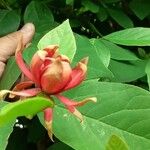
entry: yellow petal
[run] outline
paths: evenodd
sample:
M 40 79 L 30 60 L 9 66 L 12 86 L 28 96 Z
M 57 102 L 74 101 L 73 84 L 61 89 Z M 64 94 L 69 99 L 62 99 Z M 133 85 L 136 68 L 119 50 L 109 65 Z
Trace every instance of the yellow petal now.
M 7 90 L 1 90 L 0 93 L 0 99 L 3 99 L 5 95 L 9 93 L 11 91 Z
M 83 117 L 81 113 L 76 109 L 75 108 L 74 112 L 71 113 L 76 116 L 80 121 L 81 122 L 83 122 Z
M 49 137 L 51 140 L 52 141 L 54 142 L 53 138 L 52 125 L 52 121 L 47 122 L 49 121 L 45 121 L 45 127 L 48 133 Z

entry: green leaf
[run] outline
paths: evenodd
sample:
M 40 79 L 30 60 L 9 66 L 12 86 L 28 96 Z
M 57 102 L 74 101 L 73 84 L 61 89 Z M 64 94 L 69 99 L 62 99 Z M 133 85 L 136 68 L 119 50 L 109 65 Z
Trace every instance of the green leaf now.
M 105 46 L 100 40 L 96 39 L 91 39 L 90 41 L 94 47 L 95 49 L 95 53 L 96 51 L 97 57 L 98 55 L 100 59 L 103 63 L 105 67 L 108 67 L 109 66 L 110 58 L 110 52 L 108 48 L 108 47 Z
M 13 10 L 0 10 L 0 30 L 1 28 L 0 32 L 0 36 L 1 36 L 5 35 L 9 33 L 17 30 L 20 24 L 20 16 Z
M 69 20 L 71 28 L 76 28 L 81 26 L 81 22 L 79 20 L 75 19 L 71 19 Z
M 148 57 L 147 56 L 147 55 L 144 48 L 138 47 L 138 53 L 139 57 L 144 58 Z
M 116 135 L 112 135 L 109 140 L 107 145 L 106 146 L 106 150 L 128 150 L 127 144 L 121 139 L 117 136 Z
M 4 126 L 5 125 L 16 118 L 22 116 L 34 115 L 38 112 L 43 110 L 45 108 L 49 107 L 53 107 L 53 105 L 52 101 L 42 97 L 35 97 L 33 98 L 29 98 L 21 101 L 13 102 L 15 103 L 10 103 L 5 106 L 1 108 L 0 113 L 0 126 Z
M 112 78 L 113 76 L 113 75 L 110 71 L 106 66 L 107 66 L 110 59 L 110 56 L 108 51 L 105 53 L 109 54 L 107 56 L 102 50 L 103 46 L 102 46 L 98 43 L 99 48 L 100 46 L 101 51 L 97 51 L 96 47 L 94 47 L 93 43 L 92 45 L 89 39 L 76 34 L 75 36 L 77 45 L 77 49 L 76 54 L 74 58 L 73 63 L 75 64 L 81 60 L 81 59 L 85 57 L 89 57 L 88 69 L 87 78 L 88 79 L 94 78 L 105 77 Z M 101 53 L 103 53 L 103 58 L 101 55 Z M 106 57 L 105 59 L 104 57 L 105 55 Z
M 105 9 L 105 7 L 104 9 L 101 5 L 99 8 L 99 12 L 97 14 L 98 19 L 103 22 L 104 21 L 107 19 L 108 15 Z
M 149 10 L 150 6 L 150 1 L 148 0 L 133 0 L 129 3 L 131 4 L 129 5 L 131 9 L 139 19 L 143 20 L 145 18 L 149 15 L 150 15 L 150 8 Z
M 100 39 L 100 42 L 104 44 L 102 45 L 106 45 L 104 46 L 109 49 L 111 56 L 111 58 L 118 60 L 139 60 L 139 58 L 133 53 L 127 49 L 125 49 L 113 43 L 103 39 Z
M 99 6 L 92 2 L 93 1 L 87 0 L 82 0 L 82 4 L 85 8 L 85 9 L 90 11 L 94 13 L 97 13 L 99 10 Z
M 1 91 L 3 89 L 10 89 L 18 78 L 20 74 L 20 70 L 17 65 L 14 57 L 11 57 L 10 60 L 9 58 L 4 72 L 2 77 L 0 81 L 0 87 Z
M 145 60 L 133 61 L 127 62 L 129 61 L 125 62 L 124 62 L 112 60 L 110 62 L 109 68 L 114 75 L 114 78 L 111 79 L 111 81 L 120 82 L 130 82 L 138 79 L 146 75 L 145 70 L 146 65 L 147 61 Z
M 145 70 L 145 71 L 147 75 L 147 80 L 149 88 L 150 91 L 150 60 L 148 60 Z
M 122 45 L 133 46 L 150 46 L 150 28 L 146 28 L 139 27 L 135 28 L 127 29 L 124 30 L 115 32 L 110 34 L 106 36 L 104 36 L 104 38 L 114 43 Z
M 66 4 L 69 5 L 73 5 L 74 4 L 74 0 L 66 0 Z
M 122 0 L 104 0 L 105 3 L 117 3 L 118 2 Z
M 30 64 L 31 60 L 33 56 L 37 51 L 38 50 L 37 46 L 37 42 L 33 42 L 30 46 L 25 49 L 24 52 L 23 57 L 27 64 Z
M 71 60 L 72 60 L 75 54 L 76 50 L 76 44 L 74 36 L 69 23 L 69 20 L 67 20 L 60 25 L 46 34 L 43 38 L 39 41 L 38 46 L 39 49 L 42 49 L 49 45 L 58 45 L 59 47 L 59 51 L 60 53 L 65 55 L 69 57 L 70 59 Z
M 60 140 L 73 148 L 73 149 L 82 150 L 84 149 L 89 150 L 93 149 L 98 150 L 104 150 L 110 138 L 110 136 L 115 135 L 119 137 L 127 144 L 129 149 L 133 150 L 138 148 L 138 150 L 148 150 L 150 146 L 150 137 L 147 136 L 150 134 L 149 124 L 150 122 L 150 93 L 147 91 L 142 89 L 135 86 L 125 84 L 104 82 L 97 82 L 97 80 L 88 80 L 78 87 L 66 93 L 65 96 L 76 101 L 89 97 L 97 96 L 97 103 L 89 103 L 79 108 L 80 112 L 84 115 L 84 120 L 82 124 L 70 113 L 66 109 L 59 105 L 55 106 L 54 110 L 54 114 L 53 129 L 55 136 Z M 43 122 L 39 114 L 42 124 Z
M 11 121 L 13 122 L 9 122 L 6 126 L 0 127 L 0 140 L 1 150 L 6 150 L 7 145 L 8 143 L 8 139 L 13 130 L 13 128 L 15 121 Z
M 1 127 L 0 128 L 0 140 L 1 150 L 5 150 L 8 143 L 8 139 L 10 135 L 13 130 L 13 125 L 14 127 L 15 120 L 11 122 L 5 126 Z M 7 105 L 7 102 L 1 102 L 0 105 L 0 109 L 6 105 Z
M 121 26 L 125 28 L 130 28 L 134 26 L 132 21 L 123 11 L 114 9 L 107 9 L 110 16 Z
M 44 34 L 42 33 L 35 33 L 34 38 L 32 41 L 32 43 L 26 48 L 25 49 L 23 53 L 23 57 L 27 64 L 30 64 L 31 60 L 33 56 L 37 51 L 38 49 L 37 45 L 39 41 L 42 37 Z
M 29 4 L 26 8 L 24 16 L 24 21 L 25 23 L 30 22 L 34 23 L 34 24 L 36 28 L 36 32 L 37 32 L 41 31 L 41 27 L 43 31 L 48 29 L 51 28 L 52 24 L 54 23 L 54 19 L 51 11 L 50 10 L 44 3 L 36 1 L 31 1 L 31 3 L 29 3 Z

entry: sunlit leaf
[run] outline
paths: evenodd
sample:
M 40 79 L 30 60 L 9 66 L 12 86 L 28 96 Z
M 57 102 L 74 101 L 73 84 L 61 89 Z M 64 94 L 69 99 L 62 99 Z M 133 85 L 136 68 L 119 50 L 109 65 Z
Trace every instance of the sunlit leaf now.
M 97 103 L 89 103 L 83 106 L 79 109 L 84 116 L 84 120 L 82 124 L 70 113 L 64 108 L 58 104 L 55 108 L 54 114 L 53 129 L 55 136 L 65 143 L 70 146 L 74 149 L 81 150 L 85 149 L 89 150 L 93 149 L 98 150 L 105 150 L 105 147 L 110 139 L 111 135 L 115 135 L 124 141 L 129 149 L 136 149 L 138 146 L 138 150 L 148 150 L 150 146 L 150 137 L 148 136 L 150 133 L 149 125 L 150 121 L 150 105 L 149 101 L 150 97 L 150 93 L 147 91 L 137 87 L 125 84 L 104 82 L 99 82 L 95 80 L 88 80 L 79 87 L 70 91 L 65 94 L 68 97 L 77 101 L 79 101 L 84 98 L 93 96 L 97 97 Z M 43 123 L 42 119 L 39 114 L 42 123 Z
M 146 28 L 138 27 L 136 28 L 127 29 L 120 31 L 114 32 L 106 36 L 104 36 L 104 38 L 114 43 L 122 45 L 133 46 L 150 46 L 150 28 Z
M 121 47 L 113 43 L 103 39 L 100 39 L 101 43 L 103 43 L 103 46 L 104 44 L 106 48 L 110 51 L 111 57 L 112 59 L 119 60 L 139 60 L 139 58 L 132 52 L 127 49 Z
M 0 145 L 1 150 L 5 150 L 8 143 L 8 139 L 10 135 L 13 130 L 13 125 L 14 127 L 15 120 L 11 121 L 6 125 L 7 126 L 0 127 L 0 143 L 1 147 Z M 5 102 L 1 102 L 0 105 L 0 109 L 9 103 Z
M 103 63 L 105 67 L 108 67 L 109 65 L 110 59 L 111 55 L 110 57 L 110 52 L 108 48 L 105 44 L 102 44 L 104 43 L 97 39 L 91 39 L 90 41 L 94 47 L 96 53 L 99 57 L 100 59 Z
M 42 49 L 49 45 L 58 45 L 59 47 L 59 51 L 60 53 L 65 55 L 69 57 L 72 60 L 75 54 L 76 50 L 76 44 L 74 36 L 72 31 L 68 20 L 67 20 L 60 25 L 46 34 L 43 38 L 39 41 L 38 46 L 39 49 Z
M 10 103 L 6 105 L 0 109 L 0 127 L 6 125 L 11 121 L 16 119 L 17 117 L 30 115 L 34 115 L 38 112 L 43 110 L 43 109 L 48 107 L 52 107 L 53 105 L 52 101 L 42 97 L 35 97 L 33 98 L 29 98 L 21 101 L 13 102 L 15 103 Z
M 109 68 L 112 72 L 114 74 L 114 78 L 112 78 L 112 81 L 119 82 L 130 82 L 138 79 L 146 75 L 145 70 L 146 65 L 147 61 L 146 60 L 132 61 L 127 62 L 129 61 L 124 62 L 120 61 L 112 60 L 110 62 Z
M 81 36 L 76 34 L 75 37 L 76 37 L 77 49 L 76 54 L 73 61 L 74 65 L 78 62 L 83 58 L 85 57 L 89 57 L 88 70 L 86 71 L 88 71 L 87 75 L 87 79 L 95 78 L 104 77 L 112 78 L 113 76 L 112 72 L 107 68 L 110 58 L 109 52 L 107 51 L 106 53 L 101 49 L 105 47 L 104 46 L 99 44 L 99 41 L 98 43 L 98 47 L 96 47 L 92 44 L 88 38 Z M 102 53 L 105 55 L 101 56 L 101 54 Z M 108 55 L 105 54 L 107 53 Z
M 147 75 L 147 79 L 149 87 L 149 91 L 150 89 L 150 60 L 149 60 L 145 68 L 145 71 Z
M 127 144 L 120 138 L 118 136 L 114 135 L 112 135 L 109 140 L 106 146 L 106 150 L 128 150 Z

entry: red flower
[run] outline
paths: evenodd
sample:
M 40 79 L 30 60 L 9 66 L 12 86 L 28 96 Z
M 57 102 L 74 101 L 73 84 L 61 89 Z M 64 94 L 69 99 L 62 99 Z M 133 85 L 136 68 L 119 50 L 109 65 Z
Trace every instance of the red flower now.
M 96 98 L 94 97 L 88 98 L 82 101 L 78 102 L 73 101 L 63 96 L 61 93 L 65 91 L 75 87 L 81 83 L 85 78 L 87 70 L 87 66 L 88 58 L 85 58 L 80 61 L 76 66 L 76 67 L 72 69 L 70 65 L 70 61 L 68 57 L 64 55 L 59 54 L 58 51 L 58 46 L 54 45 L 51 45 L 47 47 L 42 50 L 38 50 L 34 55 L 32 58 L 31 62 L 30 67 L 27 67 L 22 57 L 22 52 L 23 48 L 22 48 L 21 44 L 19 44 L 15 55 L 16 61 L 21 70 L 30 81 L 28 81 L 22 82 L 16 85 L 12 91 L 4 90 L 1 91 L 0 95 L 5 95 L 6 93 L 10 93 L 10 97 L 14 97 L 16 95 L 27 97 L 35 96 L 41 92 L 43 92 L 47 95 L 52 95 L 59 99 L 66 107 L 68 110 L 82 121 L 83 119 L 81 114 L 76 108 L 77 106 L 81 106 L 85 104 L 85 103 L 89 101 L 93 101 L 96 102 Z M 49 133 L 49 135 L 52 139 L 52 108 L 46 108 L 44 111 L 44 117 L 46 125 L 46 127 Z M 33 85 L 35 85 L 35 88 L 29 88 Z

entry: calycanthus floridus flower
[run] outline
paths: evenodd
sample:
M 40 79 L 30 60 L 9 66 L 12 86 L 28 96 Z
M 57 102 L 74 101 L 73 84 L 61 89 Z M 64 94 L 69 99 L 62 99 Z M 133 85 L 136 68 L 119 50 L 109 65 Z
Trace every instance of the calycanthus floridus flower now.
M 23 47 L 21 43 L 17 47 L 15 55 L 16 61 L 19 67 L 23 73 L 29 80 L 30 81 L 25 81 L 20 83 L 16 85 L 12 91 L 6 90 L 2 90 L 0 93 L 1 97 L 8 93 L 10 93 L 9 97 L 12 98 L 17 95 L 20 96 L 27 97 L 31 97 L 35 96 L 41 92 L 45 94 L 50 98 L 50 96 L 54 96 L 62 102 L 69 111 L 82 121 L 83 121 L 83 118 L 81 114 L 76 108 L 76 107 L 81 106 L 90 101 L 96 102 L 96 98 L 95 97 L 91 97 L 78 102 L 71 100 L 61 94 L 65 91 L 73 88 L 80 84 L 85 78 L 87 70 L 88 57 L 83 59 L 72 69 L 70 65 L 70 61 L 68 57 L 64 55 L 59 54 L 58 51 L 58 46 L 56 45 L 52 45 L 48 46 L 42 50 L 38 50 L 34 55 L 32 58 L 30 66 L 27 67 L 27 66 L 24 62 L 22 55 Z M 45 126 L 51 139 L 52 139 L 52 129 L 53 109 L 51 108 L 45 108 L 47 109 L 43 110 L 44 114 Z M 33 85 L 35 86 L 33 89 Z

